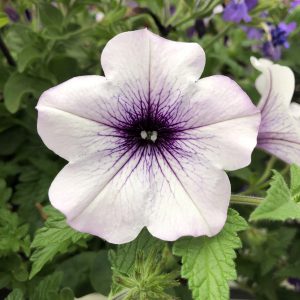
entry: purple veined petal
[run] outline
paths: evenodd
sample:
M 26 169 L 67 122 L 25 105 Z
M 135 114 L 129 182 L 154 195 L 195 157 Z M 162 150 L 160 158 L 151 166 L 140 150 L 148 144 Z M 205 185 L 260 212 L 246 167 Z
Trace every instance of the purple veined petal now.
M 245 167 L 251 162 L 251 154 L 257 143 L 257 135 L 260 122 L 260 112 L 253 104 L 245 92 L 232 80 L 226 76 L 216 75 L 199 80 L 196 86 L 196 90 L 190 97 L 192 110 L 197 117 L 191 118 L 186 127 L 191 129 L 186 132 L 191 140 L 190 147 L 194 149 L 203 154 L 216 168 L 228 170 L 233 170 Z
M 248 164 L 256 141 L 259 114 L 247 95 L 231 80 L 222 76 L 214 76 L 196 82 L 204 66 L 204 52 L 199 45 L 168 41 L 154 35 L 147 30 L 120 34 L 109 42 L 102 54 L 103 69 L 107 77 L 95 76 L 76 77 L 47 91 L 42 95 L 37 107 L 39 113 L 38 122 L 39 133 L 47 146 L 70 162 L 58 175 L 50 187 L 49 196 L 51 203 L 66 215 L 68 223 L 75 229 L 102 237 L 113 243 L 123 243 L 134 239 L 145 225 L 153 235 L 168 240 L 173 240 L 184 235 L 213 235 L 220 231 L 225 221 L 230 195 L 230 185 L 223 168 L 234 170 Z M 236 156 L 234 162 L 229 156 L 229 152 Z M 234 130 L 229 127 L 239 127 Z
M 92 153 L 98 152 L 109 146 L 108 140 L 102 139 L 103 135 L 110 136 L 110 142 L 114 140 L 115 129 L 105 125 L 111 117 L 105 113 L 108 107 L 113 110 L 111 101 L 112 95 L 110 95 L 111 85 L 104 77 L 91 75 L 89 76 L 82 76 L 73 78 L 43 93 L 37 105 L 38 115 L 38 122 L 37 126 L 38 132 L 45 144 L 52 150 L 62 157 L 69 161 L 77 158 L 84 157 Z
M 153 188 L 156 195 L 151 208 L 152 213 L 149 217 L 149 222 L 148 229 L 151 234 L 161 239 L 171 241 L 175 240 L 182 236 L 202 236 L 200 235 L 212 236 L 218 233 L 223 227 L 226 220 L 228 207 L 231 193 L 230 182 L 225 172 L 211 167 L 204 159 L 200 160 L 188 150 L 180 159 L 174 161 L 172 154 L 167 153 L 162 157 L 157 158 L 158 167 L 153 178 L 154 182 Z M 190 156 L 183 156 L 189 154 Z
M 295 82 L 294 75 L 291 69 L 287 67 L 274 64 L 266 60 L 258 60 L 255 58 L 251 58 L 252 65 L 263 73 L 256 80 L 256 86 L 262 97 L 257 107 L 261 110 L 262 119 L 258 136 L 258 147 L 278 157 L 288 163 L 293 163 L 300 164 L 300 121 L 294 116 L 298 114 L 298 111 L 295 112 L 295 106 L 290 104 L 294 90 Z
M 187 83 L 196 81 L 201 75 L 203 71 L 205 63 L 205 54 L 203 50 L 199 45 L 195 43 L 173 42 L 160 37 L 145 29 L 129 32 L 125 32 L 118 35 L 109 41 L 103 51 L 101 57 L 101 62 L 106 78 L 117 82 L 121 85 L 130 81 L 132 85 L 138 86 L 145 95 L 159 93 L 163 82 L 165 86 L 176 81 L 182 85 Z
M 142 154 L 137 149 L 130 151 L 127 149 L 120 152 L 116 151 L 92 155 L 82 160 L 66 165 L 53 181 L 49 191 L 49 197 L 52 205 L 66 215 L 67 223 L 74 228 L 82 232 L 87 232 L 105 239 L 109 242 L 118 244 L 128 242 L 136 238 L 136 237 L 143 227 L 147 225 L 148 215 L 151 211 L 151 206 L 153 194 L 149 187 L 150 185 L 145 168 L 145 162 L 141 160 Z

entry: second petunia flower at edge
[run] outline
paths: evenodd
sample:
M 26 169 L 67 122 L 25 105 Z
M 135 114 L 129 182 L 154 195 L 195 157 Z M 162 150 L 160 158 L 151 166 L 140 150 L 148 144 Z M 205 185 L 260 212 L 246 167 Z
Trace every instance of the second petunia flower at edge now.
M 252 151 L 256 145 L 257 134 L 260 121 L 260 113 L 240 87 L 228 77 L 217 75 L 198 80 L 204 68 L 206 55 L 198 44 L 168 41 L 144 29 L 120 34 L 108 42 L 102 53 L 101 62 L 105 76 L 82 76 L 71 79 L 43 93 L 38 103 L 38 131 L 45 144 L 52 150 L 69 162 L 57 176 L 50 187 L 49 196 L 52 205 L 65 214 L 68 222 L 75 229 L 96 235 L 113 243 L 124 243 L 133 240 L 143 227 L 147 227 L 151 234 L 161 239 L 172 241 L 182 236 L 213 236 L 221 230 L 226 220 L 231 191 L 229 179 L 223 169 L 234 170 L 244 167 L 250 163 Z
M 300 165 L 300 104 L 291 102 L 295 87 L 295 78 L 292 70 L 288 67 L 273 63 L 266 59 L 257 59 L 251 56 L 251 62 L 254 67 L 262 73 L 256 80 L 256 87 L 261 96 L 260 102 L 258 103 L 258 107 L 261 111 L 262 118 L 258 136 L 258 147 L 276 156 L 289 164 L 294 163 Z

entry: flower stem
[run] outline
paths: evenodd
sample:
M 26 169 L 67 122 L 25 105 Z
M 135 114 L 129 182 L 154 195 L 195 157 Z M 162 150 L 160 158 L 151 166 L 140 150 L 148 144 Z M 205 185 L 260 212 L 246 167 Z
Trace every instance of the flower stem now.
M 260 177 L 256 183 L 256 187 L 257 186 L 265 182 L 265 180 L 269 178 L 273 167 L 276 162 L 276 157 L 272 156 L 268 162 L 265 170 L 261 177 Z
M 238 204 L 247 205 L 257 206 L 261 203 L 264 198 L 260 197 L 247 196 L 241 195 L 231 195 L 230 203 L 234 204 Z

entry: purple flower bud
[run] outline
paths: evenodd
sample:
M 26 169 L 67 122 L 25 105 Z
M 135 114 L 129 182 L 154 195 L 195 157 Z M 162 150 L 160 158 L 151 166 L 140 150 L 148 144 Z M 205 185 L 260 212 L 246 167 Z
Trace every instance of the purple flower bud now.
M 19 21 L 20 18 L 19 15 L 16 10 L 11 7 L 6 7 L 4 10 L 7 15 L 11 21 L 15 22 Z
M 289 277 L 288 282 L 294 286 L 296 291 L 300 292 L 300 279 L 296 278 L 290 278 Z
M 29 9 L 25 9 L 25 16 L 28 22 L 29 20 L 29 23 L 32 19 L 32 15 L 30 10 Z

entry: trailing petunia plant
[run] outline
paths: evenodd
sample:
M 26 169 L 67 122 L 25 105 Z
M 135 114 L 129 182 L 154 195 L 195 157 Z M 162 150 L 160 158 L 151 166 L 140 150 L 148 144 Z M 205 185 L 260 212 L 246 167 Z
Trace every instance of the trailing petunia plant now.
M 73 300 L 142 300 L 163 299 L 227 300 L 232 299 L 291 300 L 300 298 L 300 139 L 299 54 L 300 14 L 299 1 L 269 0 L 220 0 L 204 1 L 182 0 L 157 1 L 83 0 L 1 1 L 0 27 L 0 298 L 10 300 Z

